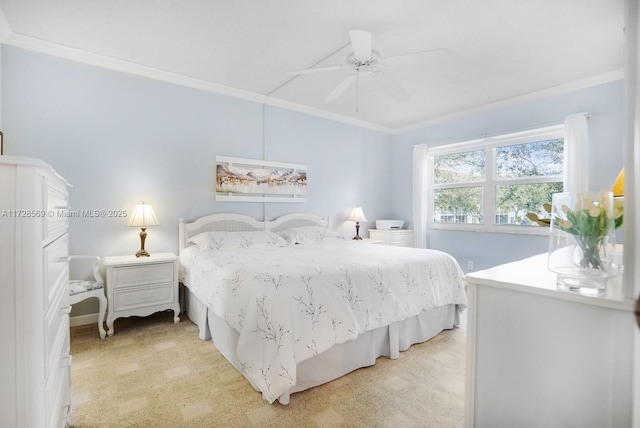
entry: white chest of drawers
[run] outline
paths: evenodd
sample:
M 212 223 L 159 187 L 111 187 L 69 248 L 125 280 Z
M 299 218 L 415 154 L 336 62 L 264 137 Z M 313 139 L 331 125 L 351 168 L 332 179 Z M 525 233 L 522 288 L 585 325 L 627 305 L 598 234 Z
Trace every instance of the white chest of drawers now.
M 178 324 L 180 311 L 178 283 L 178 257 L 172 253 L 155 253 L 148 257 L 122 256 L 103 257 L 103 263 L 106 268 L 106 288 L 108 303 L 107 319 L 108 335 L 114 335 L 114 322 L 117 318 L 133 316 L 147 316 L 159 311 L 170 309 L 174 311 L 174 322 Z
M 610 279 L 606 296 L 592 297 L 556 289 L 557 276 L 547 269 L 547 253 L 466 275 L 469 301 L 467 333 L 466 397 L 466 427 L 525 427 L 538 428 L 591 427 L 632 427 L 634 403 L 638 402 L 633 392 L 634 335 L 637 328 L 633 314 L 634 302 L 622 296 L 622 277 Z
M 2 156 L 0 160 L 0 271 L 2 276 L 0 306 L 0 427 L 64 427 L 67 423 L 71 408 L 70 377 L 69 297 L 68 290 L 68 183 L 47 164 L 38 159 Z
M 387 230 L 369 229 L 369 238 L 375 240 L 381 240 L 386 245 L 409 247 L 414 247 L 414 234 L 413 230 L 403 229 L 393 229 Z

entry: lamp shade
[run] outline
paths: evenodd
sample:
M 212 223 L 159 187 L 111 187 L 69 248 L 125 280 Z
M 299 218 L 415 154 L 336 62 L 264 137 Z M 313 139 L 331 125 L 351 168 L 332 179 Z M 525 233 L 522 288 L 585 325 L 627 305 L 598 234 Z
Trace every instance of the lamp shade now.
M 127 226 L 144 227 L 160 225 L 151 205 L 142 203 L 135 206 L 133 213 L 128 222 Z
M 349 218 L 348 219 L 349 221 L 362 222 L 367 222 L 367 220 L 363 212 L 362 207 L 358 206 L 353 209 L 353 210 Z
M 614 195 L 614 197 L 619 197 L 624 196 L 624 168 L 622 168 L 616 180 L 611 189 Z

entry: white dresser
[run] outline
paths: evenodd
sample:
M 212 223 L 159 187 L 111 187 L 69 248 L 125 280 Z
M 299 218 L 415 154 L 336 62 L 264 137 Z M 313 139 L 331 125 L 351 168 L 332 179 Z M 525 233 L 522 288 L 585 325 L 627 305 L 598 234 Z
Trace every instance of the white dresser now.
M 21 428 L 61 427 L 66 425 L 71 405 L 70 382 L 70 357 L 68 274 L 68 183 L 48 165 L 38 159 L 0 156 L 0 265 L 2 297 L 0 303 L 0 426 Z
M 369 229 L 369 238 L 375 240 L 379 240 L 388 245 L 408 247 L 414 247 L 414 234 L 413 230 L 405 229 L 391 229 L 387 230 Z
M 114 334 L 114 322 L 117 318 L 133 316 L 147 316 L 159 311 L 170 309 L 174 311 L 174 322 L 178 324 L 180 311 L 178 280 L 178 257 L 172 253 L 153 253 L 148 257 L 137 257 L 133 255 L 103 257 L 103 264 L 106 268 L 107 281 L 106 286 L 108 303 L 107 324 L 109 337 Z
M 550 428 L 579 427 L 631 427 L 633 408 L 633 334 L 637 327 L 633 313 L 634 302 L 623 298 L 621 277 L 611 280 L 606 296 L 592 297 L 556 289 L 556 275 L 547 269 L 547 254 L 467 274 L 469 305 L 467 335 L 466 410 L 466 427 L 510 427 Z

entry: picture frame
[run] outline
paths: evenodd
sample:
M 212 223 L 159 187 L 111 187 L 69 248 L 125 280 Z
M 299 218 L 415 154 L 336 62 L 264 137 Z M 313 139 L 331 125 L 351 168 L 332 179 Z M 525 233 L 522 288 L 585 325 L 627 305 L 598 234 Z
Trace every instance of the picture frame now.
M 306 202 L 307 176 L 307 165 L 222 156 L 216 156 L 216 201 L 255 202 L 282 202 L 297 203 Z
M 1 130 L 0 133 L 0 156 L 3 155 L 3 134 Z

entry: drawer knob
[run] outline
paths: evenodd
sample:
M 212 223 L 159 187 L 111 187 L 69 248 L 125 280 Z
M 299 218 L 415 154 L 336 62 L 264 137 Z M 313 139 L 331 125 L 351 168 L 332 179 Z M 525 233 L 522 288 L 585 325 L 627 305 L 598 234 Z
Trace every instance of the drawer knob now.
M 72 356 L 70 355 L 68 355 L 61 358 L 60 367 L 61 368 L 67 367 L 71 366 L 72 360 Z

